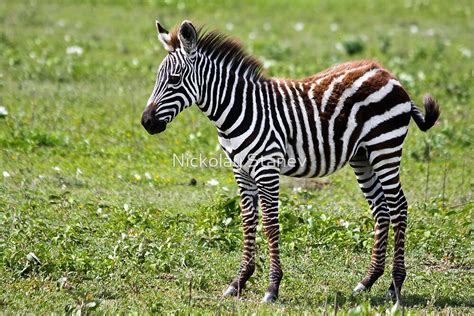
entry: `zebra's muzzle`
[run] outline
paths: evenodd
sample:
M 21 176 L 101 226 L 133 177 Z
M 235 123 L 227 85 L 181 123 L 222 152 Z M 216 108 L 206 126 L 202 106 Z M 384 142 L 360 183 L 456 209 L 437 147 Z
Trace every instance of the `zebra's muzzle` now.
M 146 130 L 151 135 L 163 132 L 166 128 L 166 124 L 168 124 L 163 120 L 159 120 L 148 117 L 143 116 L 141 122 L 143 126 Z

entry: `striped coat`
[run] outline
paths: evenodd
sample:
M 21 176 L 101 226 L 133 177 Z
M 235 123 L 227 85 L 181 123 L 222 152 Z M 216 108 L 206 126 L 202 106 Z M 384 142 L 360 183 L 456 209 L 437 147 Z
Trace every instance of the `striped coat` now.
M 218 123 L 222 121 L 226 123 L 219 126 L 221 144 L 232 160 L 245 165 L 251 157 L 258 157 L 269 148 L 277 148 L 282 164 L 280 174 L 297 177 L 311 177 L 324 176 L 332 173 L 346 164 L 359 148 L 365 147 L 366 141 L 384 130 L 397 130 L 398 136 L 406 134 L 411 108 L 411 100 L 398 81 L 388 72 L 373 61 L 357 61 L 339 65 L 314 76 L 300 80 L 286 80 L 274 78 L 251 84 L 247 88 L 251 94 L 250 102 L 240 101 L 241 105 L 235 107 L 235 112 L 246 113 L 246 107 L 261 107 L 248 109 L 253 114 L 252 121 L 240 120 L 224 112 L 225 119 L 217 115 L 211 118 Z M 257 146 L 249 144 L 249 140 L 266 142 Z M 232 94 L 240 94 L 237 86 Z M 397 120 L 387 121 L 396 116 Z M 240 133 L 244 128 L 248 133 Z M 229 133 L 230 127 L 235 129 Z M 261 138 L 264 133 L 267 137 Z M 398 119 L 399 114 L 404 114 Z

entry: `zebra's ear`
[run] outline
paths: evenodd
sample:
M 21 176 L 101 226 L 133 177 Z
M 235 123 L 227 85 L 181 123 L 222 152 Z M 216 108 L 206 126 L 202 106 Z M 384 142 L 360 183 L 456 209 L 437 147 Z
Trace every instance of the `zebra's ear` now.
M 179 31 L 178 36 L 180 43 L 181 46 L 187 54 L 189 54 L 193 52 L 196 47 L 198 35 L 196 30 L 192 23 L 186 20 L 181 23 Z
M 160 24 L 158 20 L 156 20 L 156 26 L 158 33 L 158 39 L 160 40 L 164 47 L 168 52 L 171 52 L 175 50 L 171 44 L 171 36 L 170 36 L 168 31 Z

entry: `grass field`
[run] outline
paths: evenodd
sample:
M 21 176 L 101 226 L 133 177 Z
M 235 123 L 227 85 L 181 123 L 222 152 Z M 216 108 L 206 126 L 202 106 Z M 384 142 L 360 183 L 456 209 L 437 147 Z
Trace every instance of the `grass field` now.
M 240 300 L 220 296 L 238 270 L 242 237 L 236 188 L 230 167 L 178 167 L 172 156 L 219 158 L 221 154 L 213 125 L 194 107 L 181 114 L 164 133 L 151 138 L 140 125 L 141 113 L 154 84 L 155 72 L 165 53 L 156 38 L 154 22 L 157 17 L 168 27 L 187 19 L 242 39 L 246 48 L 264 62 L 268 76 L 299 77 L 310 75 L 338 62 L 371 57 L 395 73 L 419 105 L 424 93 L 432 93 L 441 104 L 442 114 L 439 123 L 425 135 L 411 124 L 402 162 L 402 182 L 410 205 L 407 247 L 408 276 L 404 288 L 405 313 L 473 314 L 474 306 L 473 210 L 474 206 L 474 97 L 474 8 L 471 1 L 314 1 L 233 1 L 71 1 L 26 1 L 0 0 L 0 267 L 0 314 L 53 313 L 255 313 L 270 314 L 338 312 L 352 314 L 372 314 L 390 312 L 392 303 L 384 297 L 392 276 L 390 247 L 386 273 L 369 292 L 354 296 L 350 290 L 365 275 L 373 239 L 371 214 L 349 167 L 325 179 L 298 181 L 284 177 L 281 196 L 282 262 L 285 275 L 277 304 L 259 303 L 267 284 L 268 263 L 265 238 L 259 230 L 257 269 Z

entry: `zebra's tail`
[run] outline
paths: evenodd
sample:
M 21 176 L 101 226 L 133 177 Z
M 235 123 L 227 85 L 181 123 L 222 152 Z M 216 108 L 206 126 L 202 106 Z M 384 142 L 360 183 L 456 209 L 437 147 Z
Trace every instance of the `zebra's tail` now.
M 412 100 L 411 105 L 411 113 L 410 111 L 411 116 L 421 131 L 426 131 L 432 127 L 435 123 L 439 117 L 440 113 L 439 105 L 434 98 L 430 95 L 425 95 L 423 102 L 425 109 L 425 115 L 423 115 L 419 108 L 415 104 Z

